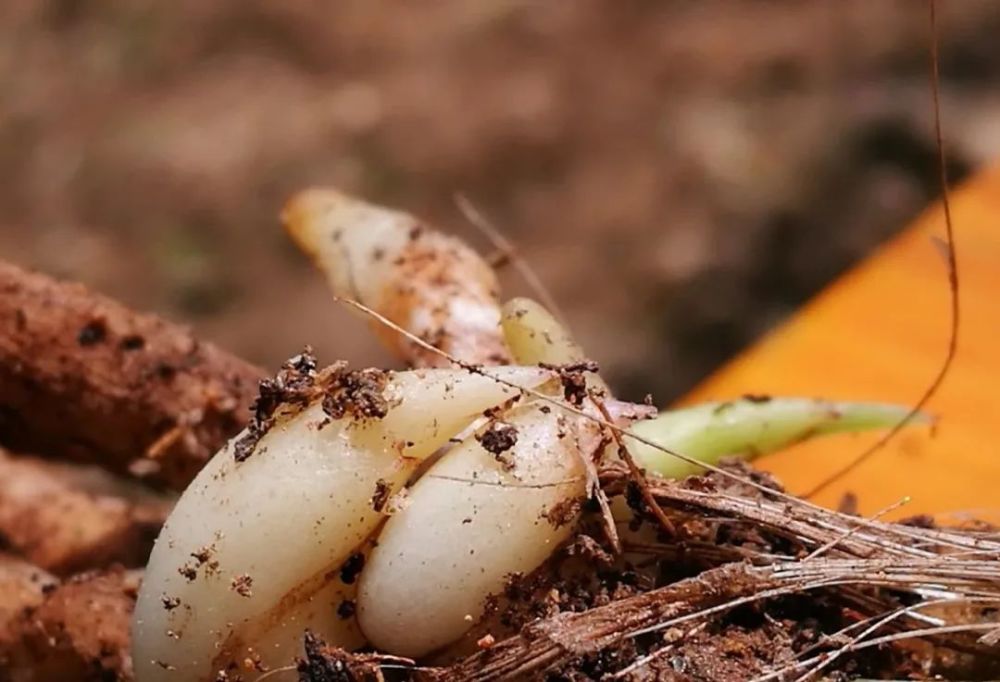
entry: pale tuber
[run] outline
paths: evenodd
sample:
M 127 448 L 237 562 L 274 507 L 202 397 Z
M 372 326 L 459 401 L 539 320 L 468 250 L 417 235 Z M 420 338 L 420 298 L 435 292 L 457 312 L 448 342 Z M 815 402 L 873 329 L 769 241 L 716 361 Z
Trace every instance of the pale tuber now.
M 442 369 L 390 373 L 377 396 L 345 395 L 334 386 L 297 412 L 287 403 L 277 408 L 273 424 L 238 462 L 236 456 L 247 434 L 235 439 L 209 462 L 178 502 L 154 547 L 137 605 L 133 631 L 135 667 L 138 681 L 215 679 L 216 673 L 257 654 L 273 660 L 272 652 L 257 652 L 270 630 L 292 620 L 309 621 L 300 613 L 327 584 L 338 581 L 351 585 L 364 561 L 356 553 L 385 516 L 378 500 L 400 488 L 419 463 L 469 423 L 479 413 L 519 394 L 496 379 L 524 386 L 538 385 L 549 373 L 535 368 L 490 368 L 489 375 Z M 359 642 L 349 619 L 338 619 L 332 607 L 327 614 L 327 635 L 348 647 Z M 360 412 L 362 398 L 384 401 L 380 414 Z M 276 658 L 291 664 L 298 649 L 284 652 Z M 329 415 L 346 405 L 347 412 L 336 418 Z

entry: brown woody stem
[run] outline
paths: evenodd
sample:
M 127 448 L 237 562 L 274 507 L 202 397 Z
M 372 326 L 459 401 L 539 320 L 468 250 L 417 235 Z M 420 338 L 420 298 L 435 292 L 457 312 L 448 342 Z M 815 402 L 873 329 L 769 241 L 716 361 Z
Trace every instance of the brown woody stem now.
M 153 315 L 137 313 L 78 284 L 65 283 L 0 262 L 0 442 L 12 448 L 48 455 L 98 463 L 111 470 L 143 475 L 154 483 L 180 489 L 188 483 L 206 460 L 245 423 L 263 371 L 207 343 L 198 342 L 188 330 Z

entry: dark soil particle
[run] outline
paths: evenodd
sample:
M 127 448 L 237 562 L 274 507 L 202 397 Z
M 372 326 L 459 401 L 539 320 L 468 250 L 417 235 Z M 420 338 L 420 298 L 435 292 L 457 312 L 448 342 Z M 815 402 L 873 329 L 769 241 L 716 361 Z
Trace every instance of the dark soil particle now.
M 555 528 L 559 528 L 575 521 L 582 509 L 582 499 L 572 498 L 562 501 L 551 508 L 543 512 L 543 517 Z
M 304 639 L 305 657 L 298 662 L 297 669 L 300 682 L 349 682 L 355 679 L 349 670 L 347 661 L 335 652 L 328 649 L 322 641 L 317 638 L 310 632 L 306 632 Z
M 356 605 L 354 601 L 350 600 L 344 600 L 338 605 L 337 612 L 337 616 L 341 619 L 345 620 L 353 617 L 356 612 Z
M 178 369 L 172 365 L 164 362 L 160 362 L 155 365 L 154 373 L 156 377 L 165 382 L 171 382 L 177 375 Z
M 389 375 L 385 371 L 370 368 L 361 370 L 343 371 L 334 376 L 323 397 L 322 408 L 327 415 L 334 419 L 340 419 L 350 415 L 357 418 L 382 419 L 387 413 L 390 405 L 384 394 L 388 384 Z
M 132 335 L 127 335 L 122 338 L 119 343 L 119 348 L 124 351 L 137 351 L 143 349 L 146 343 L 145 339 L 141 335 L 131 334 Z
M 391 494 L 391 487 L 388 482 L 381 478 L 376 481 L 375 489 L 371 498 L 371 505 L 373 510 L 377 512 L 382 512 L 385 508 Z
M 936 522 L 932 516 L 925 514 L 921 514 L 905 518 L 899 521 L 900 524 L 918 528 L 933 529 L 936 527 Z
M 248 459 L 252 454 L 257 444 L 265 433 L 255 425 L 251 424 L 246 431 L 233 445 L 233 454 L 236 462 L 242 462 Z
M 353 584 L 359 575 L 365 564 L 365 554 L 358 552 L 350 556 L 341 567 L 339 571 L 339 575 L 342 582 L 346 584 Z
M 503 455 L 517 444 L 518 432 L 515 426 L 499 421 L 493 421 L 481 432 L 475 436 L 480 445 L 508 470 L 513 468 L 514 464 L 510 459 Z
M 190 556 L 196 560 L 199 566 L 209 561 L 215 551 L 213 546 L 205 546 L 190 554 Z
M 364 655 L 354 655 L 337 648 L 328 646 L 311 632 L 307 630 L 304 636 L 304 657 L 299 659 L 296 667 L 299 682 L 364 682 L 384 679 L 379 670 L 377 664 Z
M 567 557 L 580 557 L 598 567 L 607 568 L 611 567 L 614 563 L 615 559 L 613 555 L 602 547 L 598 541 L 588 535 L 581 533 L 571 542 L 567 545 L 563 551 Z
M 599 364 L 593 361 L 583 361 L 583 362 L 561 365 L 554 365 L 540 362 L 541 367 L 557 372 L 563 387 L 565 399 L 572 404 L 578 406 L 582 405 L 584 400 L 587 396 L 587 382 L 586 373 L 599 373 Z
M 647 511 L 647 506 L 642 494 L 641 488 L 633 481 L 629 481 L 625 490 L 625 499 L 630 509 L 637 513 L 642 513 Z
M 103 319 L 96 319 L 91 321 L 81 328 L 77 336 L 77 341 L 80 346 L 87 347 L 96 345 L 104 341 L 107 337 L 108 332 L 106 324 Z
M 251 419 L 244 434 L 233 444 L 234 457 L 237 462 L 245 461 L 253 454 L 258 443 L 273 425 L 280 409 L 282 415 L 290 416 L 302 410 L 315 400 L 320 398 L 324 413 L 334 420 L 349 416 L 359 419 L 380 419 L 388 413 L 389 403 L 384 394 L 389 382 L 389 373 L 378 369 L 348 370 L 346 362 L 338 362 L 321 371 L 317 371 L 318 364 L 310 348 L 306 347 L 302 353 L 286 361 L 275 377 L 260 380 L 258 397 L 251 406 Z
M 247 574 L 241 574 L 233 578 L 231 582 L 231 589 L 241 596 L 248 598 L 252 596 L 252 589 L 253 580 L 251 576 Z
M 291 411 L 303 409 L 315 395 L 316 373 L 317 362 L 310 348 L 306 347 L 303 352 L 285 362 L 275 377 L 260 380 L 258 396 L 251 406 L 251 419 L 244 434 L 234 443 L 234 457 L 237 462 L 246 461 L 253 453 L 257 444 L 274 423 L 275 414 L 279 407 L 286 404 Z

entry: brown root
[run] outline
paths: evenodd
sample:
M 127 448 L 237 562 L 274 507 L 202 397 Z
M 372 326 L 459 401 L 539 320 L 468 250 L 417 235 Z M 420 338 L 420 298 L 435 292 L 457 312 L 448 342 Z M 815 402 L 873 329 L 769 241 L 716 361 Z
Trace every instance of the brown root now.
M 58 580 L 52 575 L 32 564 L 19 558 L 0 553 L 0 651 L 4 650 L 19 634 L 19 628 L 16 624 L 22 613 L 39 605 L 44 601 L 46 592 L 52 589 L 58 584 Z M 0 656 L 0 665 L 4 662 Z
M 42 599 L 23 608 L 7 627 L 6 638 L 0 641 L 0 669 L 17 672 L 16 679 L 31 682 L 58 680 L 62 682 L 125 682 L 132 679 L 132 668 L 129 650 L 129 626 L 138 584 L 138 575 L 118 568 L 102 572 L 81 574 L 56 587 L 46 589 Z
M 98 463 L 110 470 L 142 475 L 152 482 L 179 489 L 184 487 L 210 456 L 244 425 L 263 371 L 209 344 L 199 342 L 185 329 L 152 315 L 137 313 L 78 284 L 65 283 L 0 262 L 0 315 L 5 333 L 0 334 L 0 442 L 17 450 Z
M 95 482 L 81 480 L 81 473 L 68 465 L 59 466 L 35 458 L 11 456 L 0 450 L 0 533 L 8 547 L 43 569 L 62 575 L 116 563 L 136 567 L 144 565 L 155 537 L 170 510 L 170 501 L 149 495 L 132 501 L 114 494 L 100 493 L 85 489 L 84 485 L 95 487 Z M 99 478 L 98 471 L 90 478 Z

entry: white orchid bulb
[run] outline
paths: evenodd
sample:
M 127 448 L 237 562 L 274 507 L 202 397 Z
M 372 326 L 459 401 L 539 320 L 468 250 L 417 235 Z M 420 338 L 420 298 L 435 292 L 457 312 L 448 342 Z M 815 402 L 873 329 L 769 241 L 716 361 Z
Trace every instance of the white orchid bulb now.
M 587 489 L 585 458 L 592 457 L 601 443 L 599 427 L 594 422 L 543 402 L 531 402 L 502 415 L 449 452 L 422 476 L 408 493 L 408 506 L 388 521 L 362 575 L 358 595 L 359 622 L 367 638 L 379 649 L 406 656 L 421 656 L 457 640 L 482 616 L 488 596 L 500 594 L 510 574 L 534 571 L 572 534 Z
M 215 679 L 216 673 L 259 657 L 266 665 L 291 664 L 299 650 L 277 631 L 287 627 L 301 637 L 303 624 L 321 630 L 330 643 L 351 646 L 360 641 L 352 619 L 338 617 L 334 603 L 317 612 L 316 603 L 347 598 L 364 561 L 358 551 L 384 518 L 384 500 L 401 487 L 419 464 L 482 412 L 518 395 L 518 391 L 496 380 L 529 387 L 544 382 L 549 373 L 535 368 L 504 367 L 488 369 L 489 376 L 458 370 L 419 370 L 366 376 L 374 385 L 354 377 L 353 396 L 341 386 L 295 410 L 281 405 L 266 433 L 244 433 L 216 455 L 181 496 L 153 550 L 137 604 L 133 630 L 133 657 L 138 682 Z M 270 642 L 280 644 L 282 651 L 262 650 Z
M 475 251 L 459 240 L 429 228 L 409 214 L 369 204 L 332 189 L 311 189 L 299 193 L 287 203 L 282 216 L 287 231 L 325 274 L 335 295 L 367 305 L 423 340 L 457 358 L 473 364 L 509 364 L 510 360 L 500 332 L 499 286 L 495 273 Z M 446 366 L 448 361 L 382 325 L 374 325 L 374 331 L 388 347 L 414 366 Z

